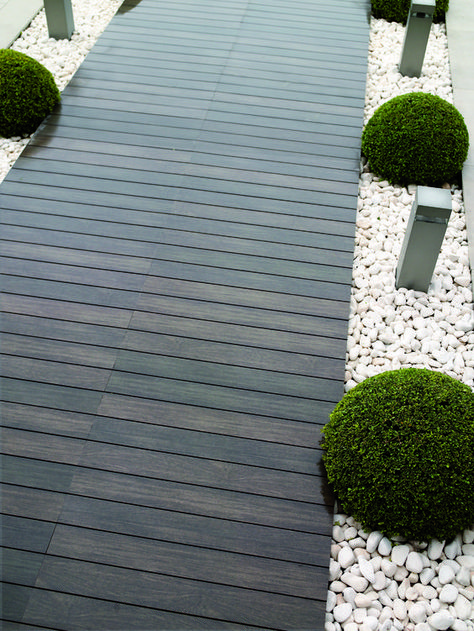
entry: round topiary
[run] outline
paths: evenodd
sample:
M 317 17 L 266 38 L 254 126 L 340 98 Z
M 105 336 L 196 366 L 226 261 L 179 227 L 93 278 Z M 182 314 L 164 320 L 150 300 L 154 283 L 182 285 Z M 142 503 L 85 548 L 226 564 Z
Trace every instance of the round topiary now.
M 33 132 L 44 118 L 51 112 L 60 99 L 60 94 L 52 75 L 41 63 L 22 53 L 8 49 L 0 49 L 0 135 L 6 137 L 27 135 Z
M 362 151 L 367 158 L 371 169 L 375 174 L 394 184 L 406 185 L 411 183 L 435 186 L 452 180 L 461 170 L 468 153 L 469 143 L 469 135 L 463 117 L 453 105 L 439 97 L 428 93 L 412 92 L 391 99 L 379 107 L 365 126 L 362 136 Z
M 389 21 L 393 21 L 405 24 L 407 20 L 411 2 L 411 0 L 371 0 L 372 8 L 372 15 L 376 18 L 381 18 Z M 448 10 L 449 0 L 436 0 L 436 6 L 433 18 L 433 22 L 443 22 L 445 19 L 445 14 Z
M 436 538 L 440 540 L 450 539 L 474 523 L 474 395 L 469 387 L 448 376 L 426 369 L 407 368 L 383 373 L 367 379 L 348 392 L 337 405 L 323 431 L 323 458 L 329 479 L 345 511 L 370 530 L 378 530 L 391 537 L 398 536 L 420 541 Z

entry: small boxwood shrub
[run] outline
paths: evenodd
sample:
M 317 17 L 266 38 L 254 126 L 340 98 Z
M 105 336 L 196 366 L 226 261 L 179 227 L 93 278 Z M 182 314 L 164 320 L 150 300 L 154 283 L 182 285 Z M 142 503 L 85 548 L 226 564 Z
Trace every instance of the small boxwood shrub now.
M 450 182 L 458 175 L 467 156 L 469 145 L 469 135 L 463 117 L 455 107 L 440 97 L 428 93 L 412 92 L 391 99 L 379 107 L 365 126 L 362 135 L 362 152 L 367 157 L 371 171 L 394 184 L 406 185 L 411 183 L 435 186 L 446 182 Z
M 381 18 L 390 21 L 398 22 L 404 24 L 406 23 L 411 3 L 411 0 L 371 0 L 372 9 L 372 13 L 375 18 Z M 446 13 L 449 5 L 449 0 L 436 0 L 436 6 L 433 18 L 433 22 L 444 22 Z
M 53 109 L 60 99 L 60 94 L 52 75 L 41 63 L 22 53 L 8 49 L 0 49 L 0 135 L 6 137 L 27 135 L 33 132 L 41 122 Z
M 323 459 L 329 479 L 344 510 L 369 530 L 378 530 L 389 536 L 399 536 L 418 541 L 433 539 L 450 539 L 474 523 L 474 395 L 469 387 L 446 375 L 426 369 L 407 368 L 383 373 L 367 379 L 348 392 L 337 405 L 323 431 Z

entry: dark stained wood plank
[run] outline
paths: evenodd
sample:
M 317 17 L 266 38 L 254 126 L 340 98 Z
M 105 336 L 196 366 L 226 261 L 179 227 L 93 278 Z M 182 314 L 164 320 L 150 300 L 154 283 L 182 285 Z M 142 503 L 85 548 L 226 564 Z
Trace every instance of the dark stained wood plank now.
M 33 405 L 22 405 L 14 403 L 2 402 L 2 426 L 7 427 L 68 436 L 79 438 L 86 438 L 90 431 L 95 419 L 93 415 L 82 414 L 45 407 L 40 407 Z
M 12 355 L 57 362 L 78 364 L 82 366 L 88 366 L 102 368 L 113 368 L 116 356 L 116 349 L 108 349 L 103 347 L 71 343 L 38 337 L 3 333 L 2 338 L 2 352 L 6 355 Z M 42 336 L 46 333 L 40 329 L 35 333 Z
M 255 414 L 243 414 L 193 405 L 183 405 L 167 402 L 116 395 L 106 393 L 102 398 L 98 413 L 103 416 L 152 424 L 163 423 L 167 426 L 200 431 L 207 431 L 211 428 L 213 433 L 217 434 L 275 442 L 309 448 L 317 447 L 319 443 L 319 435 L 315 433 L 313 424 L 292 420 L 291 424 L 284 418 L 259 416 Z
M 15 548 L 27 551 L 45 553 L 49 544 L 55 527 L 55 523 L 40 520 L 23 518 L 7 515 L 2 515 L 2 545 L 7 548 Z
M 239 554 L 200 546 L 198 551 L 192 546 L 153 539 L 119 534 L 58 524 L 56 528 L 48 550 L 51 555 L 160 574 L 169 577 L 176 576 L 192 580 L 211 582 L 215 584 L 312 599 L 318 596 L 318 584 L 326 579 L 326 568 L 299 563 L 294 563 L 245 554 Z
M 310 503 L 324 502 L 320 492 L 320 481 L 316 475 L 289 472 L 237 464 L 212 459 L 198 458 L 103 443 L 88 442 L 84 447 L 80 462 L 82 466 L 124 473 L 130 475 L 147 476 L 160 479 L 261 495 Z M 41 451 L 39 446 L 35 447 L 27 443 L 28 435 L 17 449 L 21 456 L 28 452 L 47 459 L 45 446 Z M 53 452 L 48 458 L 61 462 L 61 455 L 55 456 Z M 318 472 L 315 458 L 314 473 Z
M 147 606 L 166 610 L 228 622 L 259 625 L 265 628 L 286 630 L 302 628 L 312 628 L 314 621 L 325 609 L 325 602 L 255 591 L 212 583 L 202 584 L 198 581 L 191 581 L 181 578 L 166 576 L 154 573 L 108 566 L 99 566 L 87 562 L 62 559 L 48 556 L 44 562 L 38 584 L 42 589 L 55 590 L 92 597 L 118 601 L 126 604 Z
M 74 465 L 44 461 L 5 455 L 2 455 L 2 481 L 6 483 L 39 489 L 62 492 L 68 490 L 71 484 L 74 474 L 76 471 Z
M 40 553 L 21 550 L 12 548 L 2 547 L 1 551 L 2 559 L 2 576 L 8 578 L 13 584 L 28 586 L 33 586 L 45 555 Z M 5 586 L 6 585 L 2 585 L 2 593 Z M 5 629 L 4 623 L 1 629 Z M 4 600 L 3 605 L 6 605 Z
M 41 407 L 49 407 L 61 410 L 67 410 L 72 412 L 93 413 L 96 411 L 101 399 L 101 392 L 60 385 L 49 384 L 32 381 L 26 381 L 22 379 L 12 379 L 5 377 L 2 380 L 2 400 L 8 402 L 30 405 L 37 405 Z
M 345 338 L 347 326 L 348 307 L 346 302 L 283 294 L 267 291 L 261 292 L 238 288 L 229 288 L 204 283 L 184 281 L 160 277 L 151 277 L 145 282 L 137 310 L 149 313 L 172 313 L 176 316 L 187 317 L 191 315 L 195 318 L 284 331 L 291 331 L 308 335 L 325 333 L 328 337 Z
M 84 306 L 65 300 L 57 300 L 5 292 L 7 287 L 3 286 L 4 293 L 2 297 L 2 312 L 25 316 L 36 316 L 45 320 L 73 322 L 84 324 L 83 330 L 98 333 L 102 339 L 107 340 L 108 335 L 113 335 L 116 341 L 110 343 L 118 345 L 118 341 L 123 334 L 122 328 L 126 328 L 133 313 L 123 309 L 111 308 L 107 306 L 96 306 L 89 303 Z M 43 322 L 45 327 L 51 322 Z M 87 327 L 88 324 L 94 324 L 94 327 Z
M 51 359 L 60 357 L 64 359 L 64 353 L 76 349 L 77 355 L 83 357 L 82 347 L 87 349 L 87 360 L 88 364 L 110 367 L 116 354 L 115 349 L 121 345 L 125 336 L 124 330 L 114 327 L 109 327 L 88 323 L 79 322 L 4 312 L 2 316 L 2 326 L 5 337 L 4 342 L 6 350 L 7 334 L 11 334 L 11 341 L 10 348 L 20 348 L 25 349 L 26 345 L 24 341 L 20 343 L 19 339 L 25 339 L 32 343 L 33 351 L 27 351 L 35 353 L 34 349 L 42 348 L 52 357 L 44 357 Z M 31 341 L 35 337 L 39 339 L 35 341 Z M 60 344 L 54 341 L 61 340 Z
M 232 463 L 243 464 L 310 474 L 315 474 L 315 462 L 318 457 L 314 449 L 286 445 L 263 441 L 254 441 L 202 432 L 165 427 L 148 424 L 144 427 L 141 423 L 134 422 L 130 420 L 123 421 L 108 418 L 97 420 L 89 436 L 90 440 L 112 444 L 121 445 L 185 455 L 197 456 Z
M 3 450 L 6 455 L 22 457 L 23 458 L 32 458 L 67 464 L 76 464 L 80 461 L 83 448 L 85 444 L 85 440 L 68 437 L 57 436 L 11 428 L 3 428 L 2 433 L 2 438 Z
M 104 631 L 104 629 L 127 629 L 127 631 L 142 631 L 146 629 L 170 629 L 195 631 L 199 629 L 206 631 L 260 631 L 261 627 L 256 627 L 211 619 L 207 617 L 178 614 L 148 606 L 118 604 L 112 600 L 106 600 L 41 589 L 27 592 L 29 600 L 23 615 L 24 624 L 10 623 L 4 622 L 4 631 L 33 631 L 50 629 L 53 614 L 58 629 L 66 629 L 70 631 L 82 631 L 86 628 L 92 631 Z M 33 626 L 31 622 L 41 625 L 41 627 Z M 81 566 L 76 566 L 80 571 L 85 567 Z
M 325 502 L 325 506 L 310 502 L 301 502 L 286 498 L 278 498 L 212 487 L 205 487 L 190 483 L 177 482 L 149 477 L 148 472 L 141 475 L 119 471 L 94 470 L 87 468 L 82 468 L 77 471 L 70 488 L 71 493 L 103 500 L 110 500 L 133 506 L 141 506 L 244 523 L 290 531 L 329 536 L 332 523 L 332 504 L 333 498 L 325 480 L 321 478 L 315 478 L 315 490 Z M 314 547 L 308 554 L 318 554 Z
M 248 523 L 146 507 L 134 506 L 120 502 L 114 502 L 74 496 L 69 496 L 66 500 L 60 523 L 68 525 L 133 536 L 199 546 L 267 558 L 325 567 L 327 560 L 327 548 L 329 540 L 327 535 L 318 536 L 313 534 L 273 528 Z
M 251 216 L 245 211 L 226 211 L 225 222 L 217 217 L 224 209 L 207 209 L 207 214 L 216 216 L 216 221 L 190 215 L 191 205 L 183 215 L 177 212 L 185 208 L 168 204 L 163 213 L 150 216 L 148 212 L 120 212 L 114 208 L 114 214 L 100 207 L 91 209 L 87 213 L 89 222 L 81 217 L 80 207 L 55 203 L 59 213 L 54 213 L 55 202 L 51 203 L 47 214 L 32 213 L 24 208 L 30 198 L 25 198 L 19 208 L 2 210 L 2 217 L 6 226 L 6 234 L 14 239 L 18 227 L 29 228 L 34 224 L 39 231 L 39 235 L 32 235 L 31 230 L 24 230 L 23 235 L 34 242 L 46 231 L 59 230 L 58 236 L 48 234 L 49 239 L 58 240 L 62 230 L 68 234 L 75 232 L 89 235 L 91 247 L 97 244 L 98 251 L 152 257 L 156 250 L 149 244 L 172 242 L 180 237 L 174 232 L 189 232 L 188 243 L 192 242 L 195 247 L 215 236 L 223 240 L 219 249 L 224 249 L 227 243 L 236 245 L 237 239 L 240 246 L 238 251 L 245 249 L 246 241 L 250 241 L 247 247 L 251 248 L 249 254 L 255 254 L 255 248 L 263 255 L 268 252 L 269 244 L 275 244 L 274 258 L 278 258 L 280 244 L 283 260 L 293 250 L 290 260 L 300 260 L 339 267 L 348 267 L 348 242 L 354 226 L 349 228 L 347 222 L 338 222 L 328 219 L 285 218 L 281 215 L 263 215 L 259 223 L 251 223 Z M 79 237 L 71 236 L 71 247 Z M 330 251 L 335 249 L 340 258 L 336 261 L 336 256 Z M 202 206 L 198 205 L 195 210 L 201 215 Z M 132 238 L 134 243 L 121 243 Z M 177 214 L 174 218 L 169 216 L 174 210 Z M 257 213 L 253 221 L 257 222 L 259 218 Z M 31 201 L 32 205 L 37 206 L 38 202 Z M 67 217 L 69 208 L 73 212 Z M 102 223 L 91 223 L 91 219 Z M 187 235 L 180 235 L 183 240 Z
M 250 414 L 277 416 L 291 420 L 324 422 L 342 395 L 342 384 L 334 384 L 333 400 L 326 398 L 320 400 L 298 397 L 291 395 L 287 396 L 261 391 L 255 392 L 248 389 L 177 380 L 164 377 L 159 377 L 114 371 L 107 385 L 107 392 L 161 400 L 184 404 L 191 404 Z
M 95 368 L 81 365 L 10 355 L 5 355 L 2 362 L 2 372 L 5 377 L 12 379 L 23 379 L 28 381 L 48 383 L 102 391 L 106 386 L 111 371 L 107 369 Z
M 214 326 L 209 326 L 208 335 L 205 340 L 201 340 L 184 336 L 183 330 L 176 331 L 176 335 L 169 335 L 130 330 L 124 341 L 124 348 L 133 351 L 148 352 L 152 349 L 156 349 L 155 354 L 177 357 L 258 369 L 274 371 L 279 371 L 286 374 L 298 374 L 314 377 L 339 378 L 341 369 L 345 368 L 343 359 L 334 359 L 329 357 L 308 355 L 261 348 L 262 339 L 257 340 L 259 345 L 257 350 L 249 344 L 249 340 L 245 337 L 245 345 L 232 344 L 227 341 L 221 343 L 208 340 L 215 335 Z M 196 322 L 192 332 L 193 336 L 198 333 L 199 326 Z
M 65 496 L 59 493 L 37 489 L 33 489 L 15 485 L 5 484 L 2 488 L 2 504 L 1 509 L 3 514 L 6 515 L 56 522 L 62 510 Z
M 272 372 L 268 370 L 248 368 L 233 365 L 219 364 L 176 357 L 166 357 L 159 354 L 149 353 L 136 353 L 132 351 L 119 351 L 115 365 L 115 372 L 125 372 L 140 375 L 151 375 L 162 378 L 234 388 L 252 390 L 256 392 L 265 392 L 310 399 L 331 401 L 335 395 L 337 401 L 340 394 L 339 385 L 331 379 L 318 378 L 281 372 Z M 102 370 L 96 377 L 100 377 Z

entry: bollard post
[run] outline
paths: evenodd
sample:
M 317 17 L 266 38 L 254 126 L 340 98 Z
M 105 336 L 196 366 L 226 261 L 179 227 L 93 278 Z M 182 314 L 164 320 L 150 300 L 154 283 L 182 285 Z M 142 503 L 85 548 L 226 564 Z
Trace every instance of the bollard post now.
M 434 12 L 436 5 L 435 0 L 412 0 L 407 22 L 399 70 L 402 75 L 412 77 L 419 77 L 422 71 L 422 67 Z
M 48 29 L 49 37 L 57 39 L 70 39 L 74 29 L 73 11 L 72 9 L 71 0 L 44 0 L 44 5 Z
M 427 292 L 441 247 L 447 226 L 452 207 L 451 190 L 420 186 L 416 190 L 415 200 L 412 207 L 396 271 L 396 288 L 404 287 L 418 291 Z

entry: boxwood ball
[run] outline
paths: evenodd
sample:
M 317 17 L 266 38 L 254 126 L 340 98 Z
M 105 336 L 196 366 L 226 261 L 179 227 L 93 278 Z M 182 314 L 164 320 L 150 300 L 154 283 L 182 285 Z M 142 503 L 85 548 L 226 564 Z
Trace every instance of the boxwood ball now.
M 411 0 L 371 0 L 372 10 L 374 17 L 405 24 L 407 20 L 411 2 Z M 436 6 L 433 17 L 433 22 L 443 22 L 445 19 L 445 14 L 448 9 L 449 4 L 449 0 L 436 0 Z
M 454 106 L 438 96 L 421 92 L 412 92 L 391 99 L 379 107 L 365 126 L 362 136 L 362 152 L 367 158 L 372 172 L 395 185 L 419 184 L 433 186 L 452 181 L 459 173 L 467 156 L 469 145 L 469 134 L 462 115 Z
M 329 480 L 345 512 L 350 514 L 368 530 L 378 530 L 390 537 L 399 536 L 418 541 L 450 539 L 474 524 L 474 395 L 468 386 L 444 374 L 426 369 L 407 368 L 383 373 L 365 380 L 348 392 L 337 405 L 323 431 L 323 458 Z
M 60 99 L 60 93 L 55 83 L 53 76 L 41 63 L 22 53 L 8 49 L 0 49 L 0 135 L 6 137 L 27 135 L 33 132 L 42 121 L 53 109 Z

